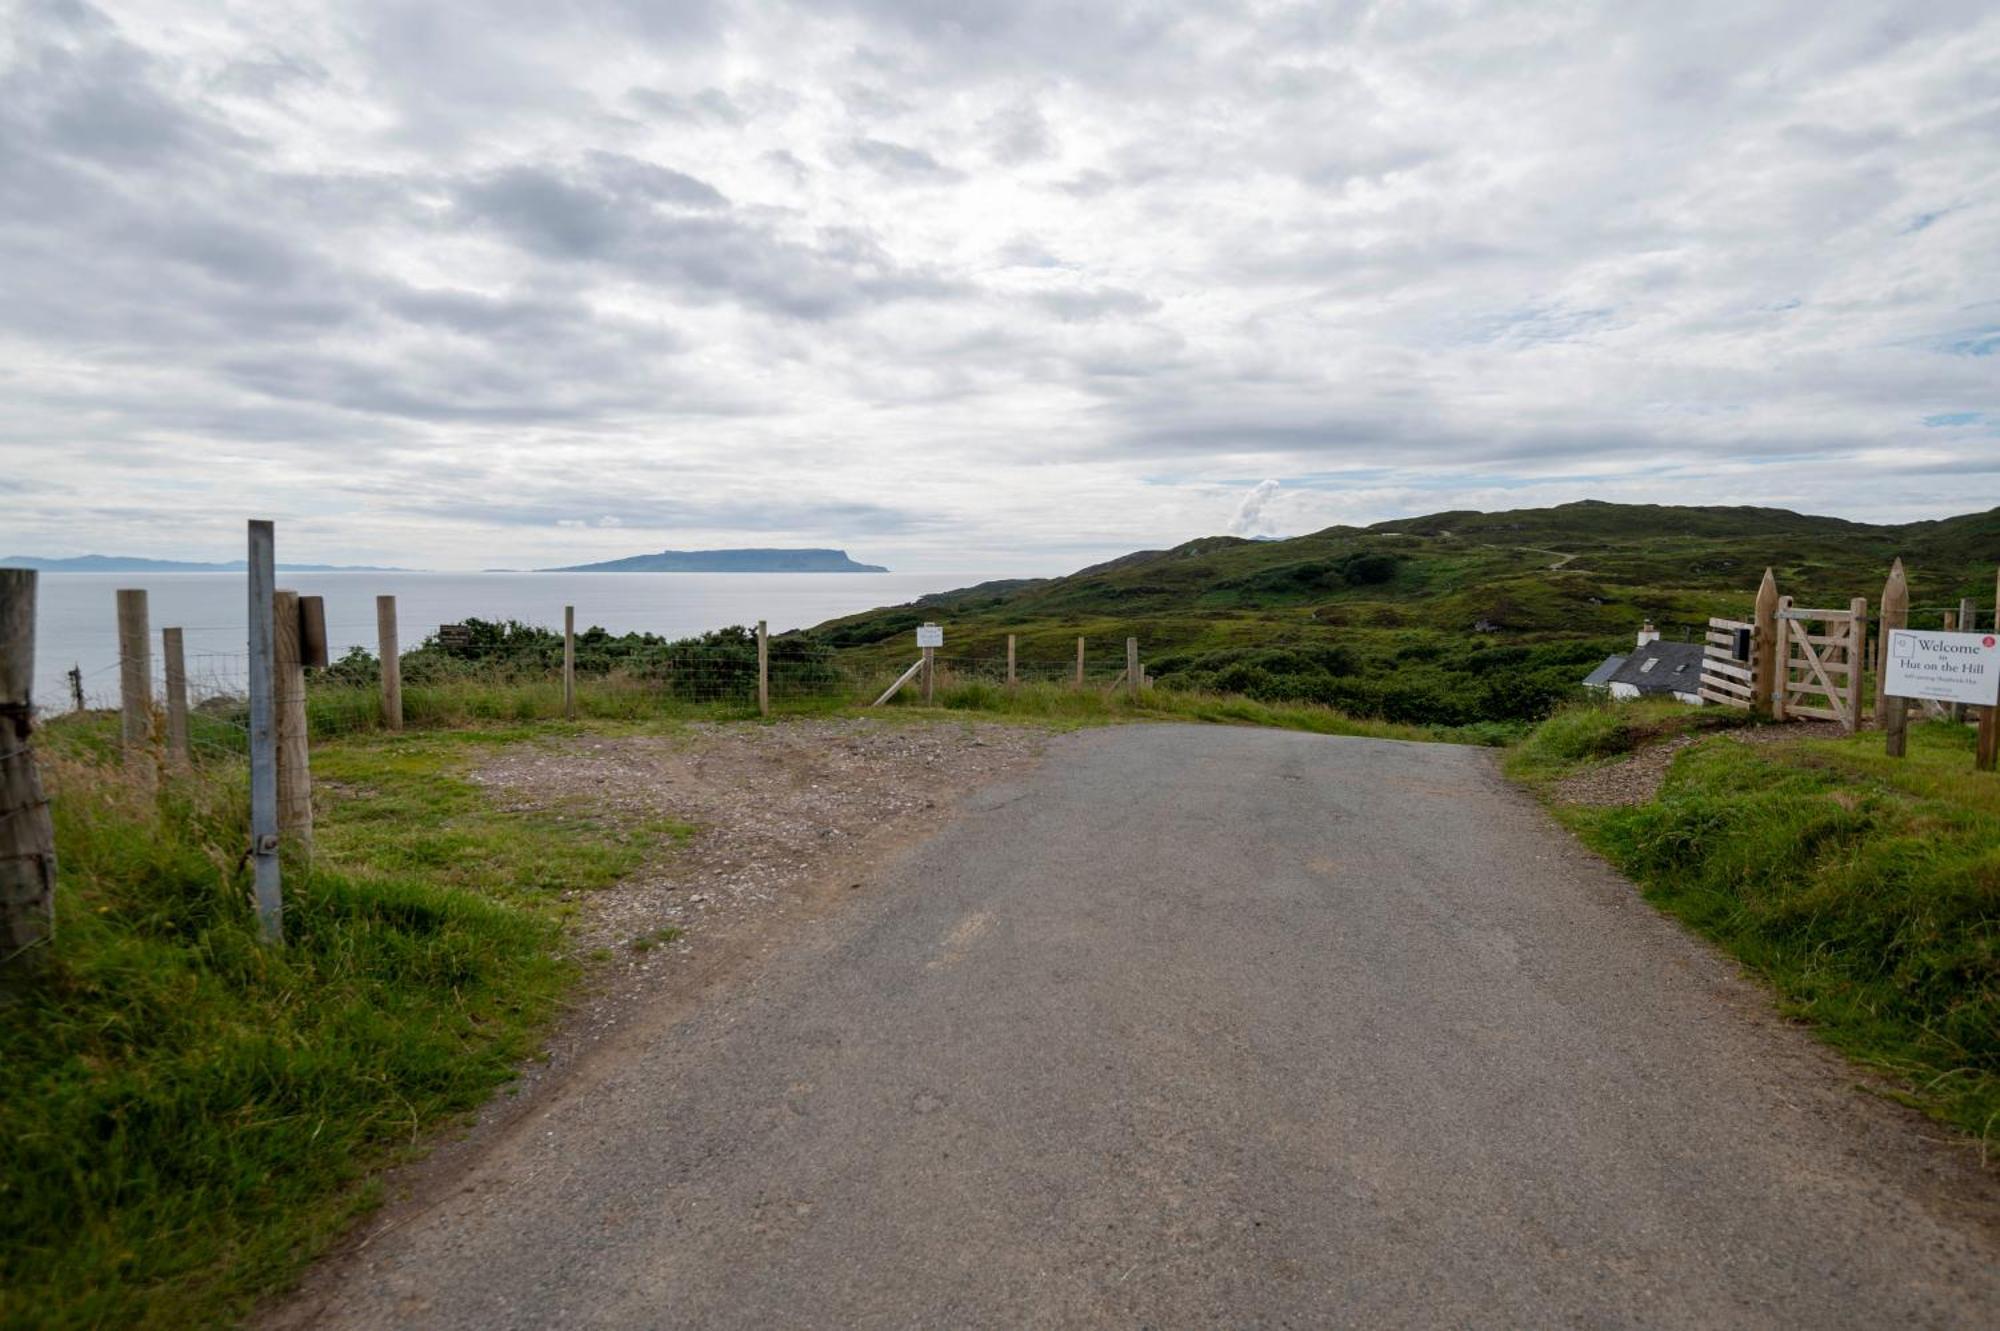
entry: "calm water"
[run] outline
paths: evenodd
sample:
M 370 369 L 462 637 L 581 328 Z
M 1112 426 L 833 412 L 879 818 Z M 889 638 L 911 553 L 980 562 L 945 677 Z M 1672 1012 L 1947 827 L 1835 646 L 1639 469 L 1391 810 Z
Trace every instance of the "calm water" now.
M 279 573 L 278 586 L 324 597 L 331 655 L 337 657 L 355 645 L 376 649 L 375 602 L 379 593 L 397 596 L 401 646 L 410 650 L 440 625 L 469 618 L 510 619 L 560 630 L 564 605 L 575 605 L 578 630 L 597 624 L 613 632 L 647 631 L 675 638 L 764 619 L 775 633 L 981 581 L 973 574 L 755 574 Z M 136 586 L 148 591 L 155 677 L 159 675 L 159 629 L 181 626 L 193 680 L 240 677 L 245 650 L 247 588 L 242 574 L 43 573 L 38 582 L 35 702 L 52 711 L 69 707 L 68 670 L 81 666 L 86 696 L 93 704 L 111 705 L 118 695 L 115 590 Z

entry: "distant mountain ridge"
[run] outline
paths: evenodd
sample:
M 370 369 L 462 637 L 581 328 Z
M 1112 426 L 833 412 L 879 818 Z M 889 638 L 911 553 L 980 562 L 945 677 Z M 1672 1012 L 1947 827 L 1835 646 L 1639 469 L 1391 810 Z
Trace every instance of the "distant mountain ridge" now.
M 208 562 L 154 559 L 139 557 L 90 554 L 76 557 L 56 558 L 22 555 L 11 555 L 0 559 L 0 566 L 55 572 L 152 573 L 169 572 L 223 573 L 247 571 L 246 561 Z M 414 570 L 396 567 L 374 566 L 352 566 L 281 562 L 276 565 L 277 570 L 295 572 L 409 572 Z
M 691 551 L 668 550 L 600 562 L 534 570 L 538 572 L 728 572 L 805 573 L 818 572 L 887 573 L 887 567 L 856 562 L 843 550 L 818 548 L 791 549 L 777 548 L 741 548 Z

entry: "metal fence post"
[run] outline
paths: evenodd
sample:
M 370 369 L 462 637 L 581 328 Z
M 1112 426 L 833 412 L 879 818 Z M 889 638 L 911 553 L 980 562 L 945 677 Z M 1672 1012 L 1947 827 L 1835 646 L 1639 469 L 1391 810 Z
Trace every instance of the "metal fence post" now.
M 274 689 L 275 661 L 275 614 L 274 527 L 271 521 L 253 520 L 248 523 L 248 625 L 250 724 L 251 845 L 257 911 L 263 942 L 274 944 L 282 942 L 282 901 L 278 825 L 277 754 Z

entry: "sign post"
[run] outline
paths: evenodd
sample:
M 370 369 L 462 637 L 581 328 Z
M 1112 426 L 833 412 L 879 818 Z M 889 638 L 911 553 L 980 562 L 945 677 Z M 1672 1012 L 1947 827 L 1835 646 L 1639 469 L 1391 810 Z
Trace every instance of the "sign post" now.
M 924 697 L 927 706 L 934 701 L 935 675 L 935 651 L 944 644 L 942 626 L 935 623 L 927 622 L 917 628 L 917 643 L 923 653 Z
M 1883 694 L 1890 699 L 1918 699 L 1991 710 L 2000 705 L 2000 637 L 1993 633 L 1946 632 L 1901 628 L 1886 631 L 1882 657 Z M 1902 756 L 1897 734 L 1891 731 L 1889 756 Z M 1992 759 L 1982 750 L 1978 759 L 1982 766 L 1990 765 Z

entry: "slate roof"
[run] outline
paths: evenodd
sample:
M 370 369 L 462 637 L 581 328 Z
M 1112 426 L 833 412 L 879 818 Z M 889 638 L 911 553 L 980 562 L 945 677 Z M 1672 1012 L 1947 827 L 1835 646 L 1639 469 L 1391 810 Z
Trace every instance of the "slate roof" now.
M 1609 678 L 1608 683 L 1631 685 L 1641 693 L 1698 692 L 1704 652 L 1701 644 L 1657 641 L 1638 648 L 1625 658 L 1624 662 Z
M 1609 657 L 1589 674 L 1582 683 L 1587 687 L 1605 687 L 1620 668 L 1624 665 L 1626 658 L 1621 655 L 1614 655 Z

